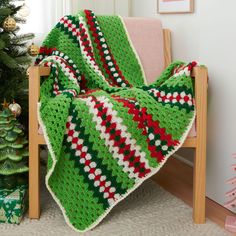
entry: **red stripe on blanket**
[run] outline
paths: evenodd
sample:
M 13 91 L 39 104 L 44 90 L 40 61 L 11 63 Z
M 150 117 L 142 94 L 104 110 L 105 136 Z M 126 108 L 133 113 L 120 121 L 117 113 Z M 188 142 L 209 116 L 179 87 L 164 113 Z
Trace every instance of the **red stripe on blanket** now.
M 127 142 L 128 138 L 123 135 L 124 131 L 120 130 L 118 126 L 117 120 L 111 112 L 111 108 L 109 108 L 105 102 L 101 101 L 94 97 L 92 97 L 92 102 L 95 102 L 94 110 L 95 108 L 96 110 L 97 115 L 96 116 L 102 119 L 102 121 L 100 125 L 105 128 L 105 134 L 108 134 L 109 138 L 109 140 L 113 142 L 113 148 L 117 147 L 118 149 L 118 154 L 120 154 L 124 156 L 122 161 L 124 162 L 128 162 L 128 167 L 130 168 L 134 168 L 134 169 L 133 173 L 138 174 L 139 179 L 144 177 L 149 173 L 152 171 L 147 167 L 145 163 L 141 161 L 141 156 L 136 154 L 138 153 L 137 152 L 133 146 L 133 145 Z
M 107 180 L 107 177 L 103 174 L 101 169 L 97 167 L 97 165 L 93 160 L 92 162 L 92 157 L 90 153 L 88 151 L 88 147 L 84 144 L 84 140 L 80 137 L 79 136 L 80 131 L 75 131 L 76 124 L 71 121 L 70 116 L 67 123 L 66 124 L 67 132 L 66 130 L 67 136 L 67 140 L 71 145 L 71 149 L 75 151 L 75 155 L 78 157 L 80 164 L 84 166 L 84 170 L 87 174 L 89 179 L 94 181 L 94 187 L 99 188 L 99 192 L 102 193 L 104 198 L 107 199 L 110 204 L 114 203 L 115 199 L 119 196 L 116 195 L 116 188 L 113 186 L 111 186 L 111 181 Z
M 168 148 L 171 147 L 176 146 L 179 142 L 175 140 L 173 140 L 171 135 L 170 134 L 166 134 L 166 130 L 164 128 L 160 128 L 159 122 L 153 120 L 153 118 L 151 114 L 147 114 L 147 109 L 142 107 L 137 108 L 135 104 L 136 102 L 135 98 L 129 99 L 122 98 L 118 96 L 113 96 L 114 99 L 119 102 L 123 104 L 124 107 L 128 108 L 128 113 L 132 115 L 133 115 L 133 120 L 138 123 L 138 128 L 142 130 L 142 134 L 146 136 L 147 138 L 148 148 L 151 154 L 151 157 L 156 158 L 156 160 L 160 162 L 165 159 L 165 156 L 162 151 L 158 150 L 157 147 L 161 145 L 161 141 L 165 141 Z M 158 134 L 160 138 L 156 140 L 155 139 L 155 138 Z M 149 132 L 149 128 L 153 129 L 152 133 Z M 155 143 L 156 144 L 151 144 L 154 142 L 153 140 L 155 140 Z
M 112 54 L 110 49 L 106 42 L 105 38 L 104 37 L 102 42 L 99 38 L 99 33 L 102 34 L 101 30 L 98 33 L 98 27 L 97 29 L 98 23 L 96 19 L 96 18 L 92 12 L 88 10 L 84 10 L 88 22 L 89 28 L 92 33 L 92 35 L 99 51 L 99 54 L 102 62 L 107 74 L 114 84 L 124 87 L 132 87 L 130 83 L 126 80 L 121 71 L 113 55 Z M 107 52 L 106 56 L 104 52 L 104 47 L 106 48 Z M 109 62 L 113 66 L 109 68 Z M 110 58 L 107 61 L 106 58 Z M 110 70 L 113 68 L 114 71 Z M 123 86 L 121 85 L 124 84 Z

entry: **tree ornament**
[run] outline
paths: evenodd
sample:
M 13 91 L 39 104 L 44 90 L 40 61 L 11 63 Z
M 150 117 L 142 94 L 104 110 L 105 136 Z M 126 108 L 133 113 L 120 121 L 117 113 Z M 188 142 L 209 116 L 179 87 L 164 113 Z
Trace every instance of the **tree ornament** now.
M 38 55 L 39 53 L 39 47 L 33 43 L 28 47 L 28 52 L 30 56 L 34 57 Z
M 21 125 L 12 113 L 8 108 L 4 107 L 2 111 L 0 111 L 0 188 L 6 188 L 11 189 L 22 182 L 21 176 L 22 178 L 28 171 L 28 141 L 24 133 L 22 128 L 20 127 Z
M 4 32 L 4 29 L 0 27 L 0 33 Z
M 8 32 L 11 32 L 15 30 L 16 28 L 16 23 L 15 19 L 10 16 L 9 16 L 4 20 L 3 25 L 3 29 Z
M 25 4 L 24 3 L 18 12 L 19 16 L 24 17 L 25 17 L 29 16 L 30 12 L 30 11 L 29 7 Z
M 9 108 L 11 112 L 16 116 L 14 117 L 18 117 L 21 113 L 22 109 L 20 105 L 17 103 L 16 104 L 14 100 L 13 103 L 9 105 Z

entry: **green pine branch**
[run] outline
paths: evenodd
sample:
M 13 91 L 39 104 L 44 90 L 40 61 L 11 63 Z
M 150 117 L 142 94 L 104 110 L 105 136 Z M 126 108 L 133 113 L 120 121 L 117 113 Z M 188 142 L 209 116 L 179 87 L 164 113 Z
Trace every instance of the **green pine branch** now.
M 0 19 L 6 18 L 7 17 L 12 14 L 12 10 L 11 9 L 6 7 L 7 8 L 0 8 Z
M 28 53 L 28 49 L 26 48 L 24 48 L 16 46 L 12 49 L 10 49 L 11 51 L 11 55 L 14 57 L 25 56 L 29 57 Z
M 6 52 L 2 51 L 0 51 L 0 61 L 6 66 L 10 69 L 18 68 L 16 67 L 18 66 L 16 61 L 15 60 L 15 59 L 10 56 Z
M 15 58 L 15 61 L 20 65 L 24 65 L 28 64 L 29 65 L 31 63 L 32 59 L 28 56 L 19 56 Z
M 5 19 L 9 16 L 13 17 L 17 23 L 17 28 L 13 32 L 9 32 L 3 31 L 0 35 L 0 102 L 5 98 L 9 101 L 14 98 L 20 104 L 24 107 L 21 121 L 27 126 L 27 120 L 28 112 L 27 108 L 28 100 L 28 93 L 27 89 L 28 85 L 28 80 L 26 70 L 32 62 L 32 58 L 28 54 L 28 45 L 30 45 L 35 34 L 19 34 L 20 25 L 26 23 L 25 19 L 17 16 L 16 13 L 19 11 L 23 4 L 24 0 L 0 0 L 0 27 L 3 28 L 2 25 Z
M 24 18 L 18 17 L 14 17 L 14 18 L 17 23 L 24 24 L 26 23 L 26 19 Z
M 11 38 L 11 42 L 12 44 L 16 44 L 28 41 L 33 39 L 35 36 L 33 33 L 29 33 L 27 34 L 17 35 Z
M 14 48 L 14 47 L 21 48 L 27 48 L 28 44 L 28 42 L 25 42 L 21 43 L 11 43 L 11 45 L 10 46 Z
M 10 15 L 15 15 L 21 8 L 23 6 L 14 7 L 16 6 L 12 5 L 10 7 L 12 11 L 12 14 Z
M 4 41 L 0 39 L 0 50 L 4 49 L 6 45 L 5 41 Z
M 0 40 L 4 41 L 6 45 L 7 48 L 7 45 L 9 45 L 11 38 L 9 34 L 7 33 L 4 33 L 0 34 Z
M 13 2 L 18 1 L 18 0 L 1 0 L 0 3 L 0 7 L 5 7 L 3 6 L 9 5 Z M 22 0 L 19 0 L 20 1 Z
M 17 25 L 14 31 L 10 32 L 11 33 L 15 36 L 16 36 L 16 34 L 20 31 L 20 27 Z

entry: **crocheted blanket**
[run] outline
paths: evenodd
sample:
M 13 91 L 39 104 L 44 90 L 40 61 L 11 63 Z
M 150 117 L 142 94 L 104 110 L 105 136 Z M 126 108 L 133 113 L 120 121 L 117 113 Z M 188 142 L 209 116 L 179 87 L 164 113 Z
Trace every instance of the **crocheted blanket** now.
M 61 209 L 68 224 L 77 231 L 83 232 L 93 228 L 108 214 L 115 205 L 126 197 L 142 183 L 156 173 L 173 153 L 182 145 L 193 123 L 195 116 L 195 112 L 192 81 L 190 75 L 191 70 L 197 64 L 194 62 L 187 64 L 176 62 L 170 65 L 152 85 L 145 85 L 145 76 L 139 59 L 130 41 L 122 19 L 117 16 L 95 16 L 93 12 L 86 10 L 77 15 L 63 17 L 47 37 L 42 46 L 35 64 L 51 67 L 51 73 L 48 78 L 44 78 L 41 87 L 41 95 L 39 107 L 39 121 L 43 128 L 47 145 L 49 149 L 48 168 L 46 179 L 47 188 Z

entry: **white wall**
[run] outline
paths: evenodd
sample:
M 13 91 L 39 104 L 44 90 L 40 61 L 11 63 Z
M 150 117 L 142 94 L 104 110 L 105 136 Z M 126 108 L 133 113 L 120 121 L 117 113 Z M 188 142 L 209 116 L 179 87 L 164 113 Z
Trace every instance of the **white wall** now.
M 205 65 L 209 68 L 210 83 L 209 92 L 208 138 L 207 173 L 207 195 L 214 200 L 222 204 L 226 201 L 225 192 L 234 187 L 226 185 L 225 180 L 236 175 L 229 167 L 234 162 L 231 156 L 236 150 L 236 65 L 236 13 L 235 15 L 236 4 L 235 0 L 222 1 L 218 0 L 195 0 L 195 14 L 177 14 L 163 15 L 157 14 L 157 0 L 133 0 L 132 16 L 158 17 L 162 20 L 164 27 L 171 29 L 173 38 L 173 53 L 174 59 L 179 59 L 187 61 L 196 60 Z

